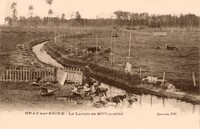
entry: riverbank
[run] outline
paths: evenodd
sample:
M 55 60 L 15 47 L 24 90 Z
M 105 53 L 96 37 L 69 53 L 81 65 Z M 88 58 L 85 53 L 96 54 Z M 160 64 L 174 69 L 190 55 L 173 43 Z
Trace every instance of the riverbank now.
M 46 40 L 50 35 L 45 33 L 30 33 L 12 32 L 7 32 L 1 31 L 0 34 L 0 40 L 1 38 L 0 47 L 0 66 L 25 66 L 34 64 L 35 65 L 42 65 L 40 62 L 35 60 L 37 58 L 32 58 L 33 56 L 31 52 L 32 46 L 38 43 L 40 43 Z
M 198 95 L 190 94 L 185 92 L 181 92 L 181 91 L 177 89 L 173 90 L 164 89 L 162 86 L 147 84 L 143 84 L 140 77 L 138 75 L 134 75 L 126 74 L 122 72 L 107 68 L 96 64 L 83 61 L 79 59 L 74 60 L 76 59 L 67 58 L 67 56 L 62 56 L 67 52 L 63 51 L 60 51 L 59 47 L 57 46 L 53 46 L 49 43 L 48 43 L 44 45 L 44 46 L 45 51 L 53 58 L 63 65 L 75 67 L 79 67 L 83 68 L 87 65 L 89 66 L 90 70 L 91 71 L 87 71 L 87 75 L 89 72 L 89 75 L 103 82 L 104 83 L 110 84 L 118 88 L 126 90 L 126 91 L 138 94 L 150 94 L 155 95 L 160 97 L 173 98 L 184 101 L 189 102 L 196 104 L 200 104 L 200 96 Z

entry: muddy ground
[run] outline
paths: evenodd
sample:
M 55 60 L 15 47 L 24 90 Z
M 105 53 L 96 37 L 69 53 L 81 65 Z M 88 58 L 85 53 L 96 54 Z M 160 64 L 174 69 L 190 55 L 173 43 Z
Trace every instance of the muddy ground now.
M 68 110 L 73 109 L 73 110 L 81 108 L 82 105 L 78 104 L 76 100 L 74 99 L 70 99 L 65 96 L 69 96 L 71 94 L 70 89 L 69 91 L 70 86 L 64 87 L 58 85 L 50 86 L 49 85 L 49 89 L 54 89 L 60 87 L 60 90 L 56 92 L 54 96 L 52 96 L 44 97 L 40 96 L 39 92 L 41 88 L 37 86 L 32 86 L 28 83 L 0 83 L 0 110 L 3 111 L 11 111 L 36 110 L 63 110 L 61 111 Z M 78 101 L 80 102 L 78 103 L 83 103 L 83 102 Z M 84 103 L 88 103 L 86 102 L 88 101 L 84 102 Z

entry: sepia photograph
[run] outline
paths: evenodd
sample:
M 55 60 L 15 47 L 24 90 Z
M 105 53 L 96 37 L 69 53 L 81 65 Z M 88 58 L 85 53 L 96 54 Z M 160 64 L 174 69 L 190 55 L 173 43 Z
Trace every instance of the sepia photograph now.
M 0 129 L 7 129 L 123 129 L 200 129 L 200 86 L 199 82 L 200 78 L 200 0 L 0 0 Z

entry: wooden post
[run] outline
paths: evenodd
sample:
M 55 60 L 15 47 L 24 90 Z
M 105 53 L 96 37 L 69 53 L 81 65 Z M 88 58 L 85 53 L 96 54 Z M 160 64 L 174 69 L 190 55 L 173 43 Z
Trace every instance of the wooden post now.
M 196 81 L 194 72 L 192 72 L 192 76 L 193 82 L 194 87 L 196 87 Z
M 165 71 L 163 74 L 163 84 L 165 81 Z
M 23 75 L 22 82 L 26 82 L 26 67 L 22 67 L 23 69 Z
M 9 82 L 9 69 L 6 69 L 6 82 Z
M 19 78 L 18 76 L 19 76 L 18 72 L 19 74 L 18 70 L 19 71 L 18 69 L 20 68 L 16 67 L 16 72 L 15 70 L 16 76 L 15 74 L 16 78 L 16 82 L 18 82 Z
M 11 67 L 11 81 L 14 82 L 14 73 L 13 75 L 14 71 L 13 73 L 13 67 Z
M 28 67 L 26 65 L 25 70 L 25 82 L 28 82 Z
M 15 83 L 17 79 L 16 76 L 17 76 L 16 71 L 16 67 L 14 67 L 14 81 Z
M 17 71 L 17 82 L 19 82 L 20 78 L 20 68 L 18 66 Z
M 16 67 L 16 82 L 19 82 L 19 67 Z
M 20 68 L 19 72 L 20 70 L 19 76 L 20 78 L 20 82 L 22 82 L 23 74 L 23 67 L 20 67 Z
M 23 82 L 24 73 L 23 75 L 24 71 L 24 67 L 21 67 L 21 71 L 20 69 L 21 73 L 21 76 L 20 74 L 21 78 L 21 82 Z
M 140 79 L 142 77 L 141 72 L 142 74 L 141 66 L 139 71 L 140 73 Z
M 34 81 L 35 77 L 36 73 L 35 75 L 36 71 L 36 68 L 33 68 L 32 75 L 32 81 Z
M 10 78 L 9 76 L 9 82 L 12 82 L 12 67 L 10 67 L 9 70 L 9 74 Z
M 32 81 L 33 72 L 31 67 L 29 72 L 30 76 L 29 74 L 29 80 Z

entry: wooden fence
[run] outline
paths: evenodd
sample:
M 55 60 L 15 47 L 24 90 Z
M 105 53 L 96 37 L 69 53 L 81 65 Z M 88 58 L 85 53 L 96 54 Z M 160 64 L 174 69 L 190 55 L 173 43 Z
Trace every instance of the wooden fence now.
M 66 79 L 64 79 L 68 82 L 74 82 L 76 84 L 82 84 L 83 78 L 83 73 L 80 68 L 65 67 L 64 66 L 64 70 L 66 73 Z
M 41 67 L 37 68 L 35 67 L 23 66 L 21 67 L 0 67 L 0 82 L 20 82 L 22 83 L 27 82 L 36 81 L 36 79 L 40 77 L 45 81 L 56 81 L 60 79 L 58 78 L 63 78 L 63 74 L 61 73 L 65 73 L 66 77 L 65 76 L 64 81 L 71 82 L 73 82 L 77 84 L 82 84 L 83 72 L 78 68 L 66 67 L 62 69 L 59 69 L 51 67 Z M 59 71 L 63 70 L 62 71 L 62 72 Z
M 0 82 L 25 82 L 36 81 L 36 79 L 40 77 L 44 80 L 47 79 L 49 81 L 55 81 L 56 79 L 55 68 L 50 67 L 40 68 L 30 67 L 26 67 L 22 66 L 24 67 L 0 67 Z

